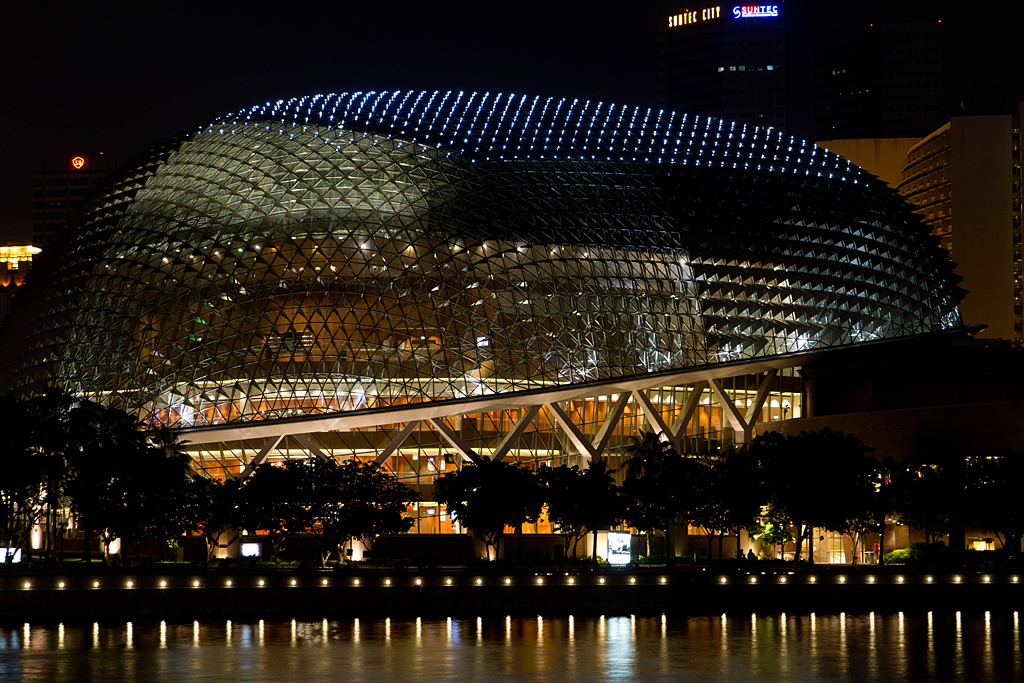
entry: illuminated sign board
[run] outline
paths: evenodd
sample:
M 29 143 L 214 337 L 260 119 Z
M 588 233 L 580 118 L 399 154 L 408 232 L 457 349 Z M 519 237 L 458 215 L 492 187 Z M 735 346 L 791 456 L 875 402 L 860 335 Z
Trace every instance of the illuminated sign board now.
M 241 543 L 240 553 L 242 557 L 261 557 L 261 543 L 245 542 L 247 543 Z
M 69 165 L 72 169 L 77 170 L 88 169 L 88 158 L 80 155 L 69 158 Z
M 746 18 L 771 17 L 778 17 L 778 5 L 749 5 L 747 6 L 737 6 L 733 7 L 732 12 L 735 19 Z
M 668 24 L 670 28 L 688 25 L 719 18 L 721 17 L 721 6 L 717 6 L 698 10 L 687 10 L 682 13 L 669 16 L 668 20 Z
M 619 532 L 609 531 L 607 541 L 607 560 L 610 565 L 627 565 L 631 560 L 631 543 L 632 535 L 628 532 Z

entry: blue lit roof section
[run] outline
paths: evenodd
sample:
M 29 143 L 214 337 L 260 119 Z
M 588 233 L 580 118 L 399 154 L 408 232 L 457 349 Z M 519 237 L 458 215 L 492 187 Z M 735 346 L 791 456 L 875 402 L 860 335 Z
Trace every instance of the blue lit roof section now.
M 810 143 L 788 136 L 779 131 L 699 116 L 598 102 L 495 93 L 390 91 L 318 95 L 268 103 L 223 117 L 200 129 L 202 133 L 245 134 L 252 122 L 260 122 L 266 130 L 291 135 L 295 127 L 314 126 L 411 140 L 456 152 L 471 162 L 512 160 L 567 159 L 694 165 L 776 172 L 859 182 L 869 177 L 855 165 Z M 324 133 L 323 144 L 344 143 L 343 135 Z

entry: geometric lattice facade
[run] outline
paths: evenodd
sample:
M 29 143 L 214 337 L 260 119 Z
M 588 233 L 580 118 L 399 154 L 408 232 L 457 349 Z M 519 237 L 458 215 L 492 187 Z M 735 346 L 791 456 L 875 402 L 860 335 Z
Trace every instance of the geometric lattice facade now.
M 4 329 L 7 385 L 30 388 L 51 384 L 128 409 L 151 421 L 182 428 L 323 415 L 472 397 L 534 391 L 950 329 L 961 326 L 957 305 L 962 296 L 942 251 L 900 198 L 879 181 L 835 155 L 772 130 L 675 113 L 590 102 L 469 93 L 387 92 L 314 96 L 247 109 L 180 136 L 137 159 L 73 220 L 61 243 L 39 263 L 44 276 L 20 291 Z

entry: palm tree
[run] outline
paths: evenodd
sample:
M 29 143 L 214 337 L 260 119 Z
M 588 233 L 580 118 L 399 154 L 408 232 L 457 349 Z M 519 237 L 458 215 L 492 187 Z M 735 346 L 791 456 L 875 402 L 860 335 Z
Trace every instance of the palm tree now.
M 667 563 L 671 564 L 673 557 L 671 542 L 670 527 L 686 509 L 690 496 L 691 479 L 687 460 L 680 456 L 670 444 L 661 440 L 658 434 L 646 430 L 638 436 L 631 436 L 624 453 L 628 458 L 625 463 L 625 475 L 622 489 L 627 499 L 625 519 L 630 525 L 647 532 L 647 554 L 650 555 L 650 533 L 657 528 L 665 531 Z

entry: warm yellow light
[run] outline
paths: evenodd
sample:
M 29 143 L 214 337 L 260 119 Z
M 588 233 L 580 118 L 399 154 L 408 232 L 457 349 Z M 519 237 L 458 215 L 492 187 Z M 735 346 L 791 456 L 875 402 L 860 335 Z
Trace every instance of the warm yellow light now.
M 261 579 L 259 582 L 259 585 L 262 586 L 264 585 L 264 580 Z
M 200 585 L 199 581 L 194 581 L 193 584 L 194 587 L 198 587 Z
M 506 584 L 510 584 L 511 582 L 511 580 L 510 579 L 506 579 L 505 582 Z
M 166 587 L 167 584 L 166 581 L 161 581 L 160 584 L 161 587 Z
M 421 579 L 416 579 L 415 581 L 416 585 L 421 585 L 422 582 Z
M 903 583 L 904 581 L 904 577 L 901 576 L 897 578 L 898 582 Z
M 602 584 L 606 583 L 604 578 L 600 578 L 599 581 Z
M 0 263 L 7 263 L 14 267 L 21 262 L 31 262 L 33 256 L 41 252 L 40 248 L 28 245 L 20 245 L 18 246 L 0 246 Z
M 635 585 L 636 579 L 631 577 L 630 579 L 630 583 Z
M 387 584 L 385 585 L 389 585 L 391 584 L 391 580 L 390 579 L 386 579 L 385 583 Z
M 480 579 L 478 578 L 476 582 L 478 584 L 482 584 L 482 579 Z
M 132 581 L 128 581 L 126 586 L 130 588 L 133 587 L 133 583 Z M 62 582 L 61 587 L 63 587 L 63 583 Z
M 543 583 L 543 579 L 542 578 L 538 578 L 537 581 L 538 584 L 542 584 Z
M 24 588 L 27 589 L 31 588 L 31 584 L 28 582 L 27 581 L 24 585 Z
M 783 576 L 779 578 L 781 583 L 785 583 L 787 579 L 785 578 L 787 577 Z
M 724 583 L 728 582 L 727 581 L 726 577 L 721 577 L 720 582 L 724 584 Z
M 446 582 L 449 585 L 453 584 L 451 579 L 447 579 Z
M 232 581 L 231 580 L 227 580 L 229 581 L 226 581 L 226 585 L 230 587 L 232 585 Z
M 841 576 L 840 575 L 839 580 L 841 583 L 845 583 L 846 579 L 845 576 Z
M 93 584 L 94 588 L 96 588 L 100 586 L 99 582 L 94 582 Z
M 667 579 L 663 577 L 661 579 L 661 583 L 666 583 Z
M 574 580 L 573 578 L 569 578 L 568 582 L 570 583 L 568 584 L 574 584 Z
M 64 588 L 65 587 L 65 583 L 64 582 L 60 582 L 59 585 L 60 588 Z
M 756 583 L 757 579 L 756 577 L 751 577 L 750 580 L 751 583 Z
M 812 576 L 811 578 L 810 576 L 810 582 L 816 582 L 816 577 Z
M 292 581 L 291 579 L 291 585 L 294 586 L 297 584 L 297 581 L 293 579 Z
M 990 582 L 990 578 L 989 576 L 985 576 L 983 581 L 987 583 Z
M 328 583 L 329 582 L 325 579 L 321 582 L 323 583 L 321 584 L 326 586 Z M 356 580 L 357 585 L 358 584 L 358 580 Z

